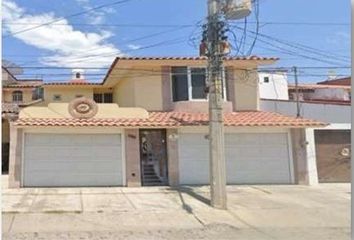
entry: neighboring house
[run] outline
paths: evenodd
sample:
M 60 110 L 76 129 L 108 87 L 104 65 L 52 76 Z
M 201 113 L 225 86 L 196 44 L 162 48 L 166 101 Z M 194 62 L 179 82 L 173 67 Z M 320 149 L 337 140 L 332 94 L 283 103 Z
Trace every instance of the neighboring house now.
M 262 71 L 258 73 L 259 77 L 259 88 L 260 98 L 263 99 L 270 99 L 287 100 L 289 99 L 288 88 L 288 83 L 287 74 L 284 70 L 284 72 L 278 71 L 277 72 L 271 71 Z
M 315 84 L 303 84 L 299 85 L 299 102 L 300 116 L 302 117 L 330 123 L 326 128 L 315 129 L 314 133 L 316 149 L 318 178 L 320 182 L 350 182 L 350 145 L 351 119 L 350 86 L 346 85 L 349 78 L 348 79 L 333 80 L 322 82 Z M 289 94 L 292 100 L 285 101 L 265 99 L 261 100 L 261 109 L 267 111 L 275 111 L 284 114 L 293 116 L 297 116 L 297 111 L 296 94 L 293 86 L 289 86 Z M 332 85 L 332 83 L 341 84 L 343 85 Z
M 351 87 L 343 85 L 334 85 L 314 84 L 298 84 L 298 92 L 299 100 L 314 101 L 323 101 L 350 102 L 351 96 Z M 296 89 L 295 85 L 289 85 L 289 93 L 290 99 L 295 100 L 297 99 Z
M 329 85 L 335 85 L 339 86 L 337 85 L 347 86 L 351 86 L 351 77 L 346 77 L 344 78 L 340 78 L 328 80 L 320 82 L 316 83 L 318 84 Z
M 141 186 L 158 185 L 209 184 L 208 108 L 206 74 L 207 59 L 202 57 L 122 57 L 115 60 L 102 83 L 79 82 L 55 83 L 44 84 L 44 102 L 48 105 L 28 107 L 20 111 L 19 120 L 11 127 L 11 142 L 9 187 L 80 186 Z M 321 121 L 291 117 L 277 113 L 260 111 L 258 76 L 256 72 L 244 70 L 275 63 L 277 58 L 250 57 L 231 57 L 224 60 L 223 84 L 225 132 L 225 150 L 228 184 L 317 184 L 316 160 L 314 150 L 313 132 L 310 128 L 318 128 L 327 126 Z
M 42 101 L 42 91 L 41 87 L 42 83 L 42 80 L 35 80 L 17 79 L 9 70 L 2 66 L 2 172 L 8 172 L 9 148 L 9 144 L 10 140 L 9 133 L 9 121 L 15 120 L 18 114 L 20 108 L 32 105 Z

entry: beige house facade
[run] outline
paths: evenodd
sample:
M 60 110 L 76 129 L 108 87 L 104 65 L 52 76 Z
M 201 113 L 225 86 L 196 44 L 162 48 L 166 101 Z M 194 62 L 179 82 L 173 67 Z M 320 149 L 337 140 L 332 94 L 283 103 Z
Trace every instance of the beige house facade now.
M 102 83 L 76 82 L 44 84 L 44 101 L 39 105 L 29 107 L 21 110 L 18 120 L 10 125 L 10 187 L 87 186 L 126 186 L 130 187 L 158 185 L 168 185 L 173 186 L 203 184 L 209 183 L 207 72 L 207 59 L 199 57 L 123 57 L 115 60 Z M 325 123 L 307 119 L 302 119 L 259 110 L 259 95 L 257 70 L 259 66 L 272 64 L 278 59 L 272 58 L 249 57 L 245 58 L 226 58 L 224 62 L 223 81 L 225 140 L 225 151 L 228 184 L 317 184 L 316 157 L 313 153 L 313 128 L 325 127 Z

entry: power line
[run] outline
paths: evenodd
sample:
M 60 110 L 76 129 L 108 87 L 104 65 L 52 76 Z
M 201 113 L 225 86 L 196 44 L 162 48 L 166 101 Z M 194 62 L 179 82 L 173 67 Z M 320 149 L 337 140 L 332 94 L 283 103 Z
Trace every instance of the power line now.
M 110 27 L 125 27 L 150 28 L 154 28 L 158 27 L 165 28 L 185 26 L 192 26 L 194 25 L 184 24 L 101 24 L 79 23 L 70 23 L 70 25 L 75 26 L 87 26 Z M 248 24 L 259 24 L 264 26 L 265 25 L 290 25 L 313 26 L 350 26 L 350 23 L 338 22 L 276 22 L 268 21 L 270 22 L 262 21 L 248 21 Z M 3 22 L 4 25 L 21 25 L 26 26 L 39 25 L 43 23 L 37 23 L 33 22 L 33 23 L 10 22 L 9 22 Z M 54 23 L 50 25 L 65 25 L 67 24 L 59 23 Z M 240 24 L 234 23 L 233 22 L 232 26 L 236 26 Z
M 310 52 L 313 54 L 327 57 L 334 58 L 335 58 L 339 61 L 343 61 L 347 62 L 347 61 L 348 59 L 349 58 L 345 57 L 339 55 L 333 54 L 328 54 L 328 52 L 322 51 L 324 50 L 314 48 L 312 47 L 297 43 L 294 43 L 270 36 L 265 34 L 257 33 L 253 31 L 249 30 L 246 30 L 252 34 L 277 42 L 299 50 Z M 260 39 L 260 41 L 270 45 L 272 44 L 268 42 L 262 41 Z M 274 46 L 277 48 L 285 50 L 282 48 L 276 45 L 273 45 Z M 238 27 L 235 26 L 235 28 L 242 30 L 242 28 Z M 344 60 L 344 58 L 346 58 L 347 60 Z
M 106 70 L 110 68 L 108 67 L 80 67 L 76 66 L 68 67 L 63 67 L 43 66 L 25 66 L 27 67 L 22 67 L 20 68 L 27 69 L 56 69 L 60 70 L 69 69 L 77 69 L 75 68 L 90 70 Z M 349 69 L 352 67 L 348 66 L 297 66 L 298 69 Z M 264 70 L 262 69 L 269 70 L 279 70 L 290 69 L 293 67 L 282 66 L 284 67 L 280 67 L 252 68 L 233 68 L 239 70 L 239 69 L 243 70 L 256 69 Z M 139 68 L 119 68 L 117 69 L 131 70 L 129 69 L 134 70 L 138 69 L 139 70 Z M 13 67 L 9 66 L 11 67 L 7 67 L 8 69 L 15 68 L 19 68 L 17 67 Z M 140 70 L 144 70 L 145 69 L 140 69 Z
M 62 17 L 59 18 L 45 23 L 42 23 L 33 27 L 28 28 L 12 33 L 8 35 L 2 36 L 5 38 L 9 37 L 10 36 L 14 36 L 18 34 L 30 31 L 41 27 L 50 25 L 63 20 L 67 18 L 75 17 L 78 16 L 83 15 L 90 12 L 103 8 L 115 5 L 122 4 L 133 0 L 119 0 L 121 1 L 116 1 L 111 3 L 100 5 L 86 10 Z

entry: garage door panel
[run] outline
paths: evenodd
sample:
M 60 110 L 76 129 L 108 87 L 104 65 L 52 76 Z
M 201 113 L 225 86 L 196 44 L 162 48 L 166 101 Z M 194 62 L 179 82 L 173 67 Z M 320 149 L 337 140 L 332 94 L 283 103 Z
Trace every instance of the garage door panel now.
M 269 179 L 269 175 L 261 174 L 258 172 L 247 171 L 243 171 L 236 174 L 235 172 L 234 174 L 228 182 L 230 184 L 256 184 L 263 183 L 265 178 Z M 271 178 L 272 184 L 282 184 L 285 182 L 289 181 L 288 175 L 286 174 L 278 174 L 276 175 L 275 176 Z M 233 173 L 227 173 L 231 175 Z
M 235 134 L 225 134 L 225 145 L 229 145 L 233 146 L 238 145 L 248 145 L 257 143 L 260 139 L 255 137 L 253 134 L 243 133 L 238 133 L 235 138 Z
M 101 186 L 105 185 L 110 186 L 117 186 L 122 185 L 123 181 L 121 137 L 119 134 L 29 134 L 25 134 L 24 167 L 24 186 Z M 106 145 L 97 145 L 96 141 Z
M 31 186 L 45 187 L 66 186 L 72 186 L 72 181 L 71 179 L 75 178 L 76 180 L 75 187 L 83 187 L 90 186 L 92 183 L 88 180 L 86 175 L 69 174 L 67 177 L 63 178 L 56 178 L 54 183 L 53 180 L 53 175 L 52 173 L 48 173 L 43 175 L 42 175 L 40 179 L 39 178 L 31 180 Z M 120 181 L 120 176 L 111 175 L 103 174 L 95 174 L 97 175 L 92 175 L 92 178 L 96 178 L 94 187 L 95 186 L 116 186 L 116 184 L 112 184 L 112 178 L 113 180 L 115 177 L 115 182 Z
M 287 158 L 289 153 L 287 146 L 282 147 L 282 148 L 278 146 L 279 147 L 275 147 L 274 146 L 267 148 L 263 147 L 260 149 L 260 153 L 264 156 L 271 157 L 283 157 Z
M 227 182 L 230 184 L 244 184 L 281 183 L 291 183 L 290 162 L 288 142 L 288 133 L 243 133 L 231 134 L 229 133 L 225 135 L 225 152 L 227 176 Z M 208 142 L 203 139 L 204 134 L 180 134 L 179 141 L 180 180 L 182 184 L 209 184 L 209 151 Z M 194 151 L 195 145 L 198 150 Z
M 106 161 L 100 161 L 100 167 L 97 167 L 97 162 L 92 162 L 94 161 L 89 162 L 84 159 L 64 159 L 61 161 L 56 161 L 55 163 L 55 167 L 56 169 L 54 171 L 52 166 L 48 165 L 46 161 L 37 161 L 34 163 L 32 163 L 26 167 L 27 172 L 34 171 L 44 171 L 48 172 L 52 171 L 55 172 L 53 173 L 62 171 L 63 173 L 68 172 L 67 168 L 74 171 L 78 174 L 83 171 L 88 174 L 89 174 L 101 171 L 104 172 L 111 172 L 111 168 L 114 167 L 119 170 L 116 172 L 121 172 L 120 168 L 119 163 L 115 165 L 112 165 L 110 160 Z
M 262 144 L 267 145 L 277 145 L 277 146 L 281 145 L 286 146 L 287 144 L 287 134 L 285 133 L 268 133 L 266 134 L 262 134 Z

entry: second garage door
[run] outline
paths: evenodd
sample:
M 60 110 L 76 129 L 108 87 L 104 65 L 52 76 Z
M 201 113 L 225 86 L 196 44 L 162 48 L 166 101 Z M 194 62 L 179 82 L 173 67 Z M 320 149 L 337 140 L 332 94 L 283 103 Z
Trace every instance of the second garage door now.
M 123 185 L 121 134 L 41 134 L 25 133 L 24 150 L 24 178 L 23 185 L 28 187 L 33 186 L 39 186 L 41 187 L 52 186 L 119 186 Z
M 227 171 L 227 182 L 230 184 L 267 184 L 276 183 L 287 184 L 292 183 L 291 171 L 291 161 L 289 152 L 288 133 L 236 133 L 234 134 L 225 134 L 225 151 Z M 208 141 L 205 137 L 206 134 L 186 133 L 179 134 L 179 171 L 181 184 L 209 184 L 209 152 Z

